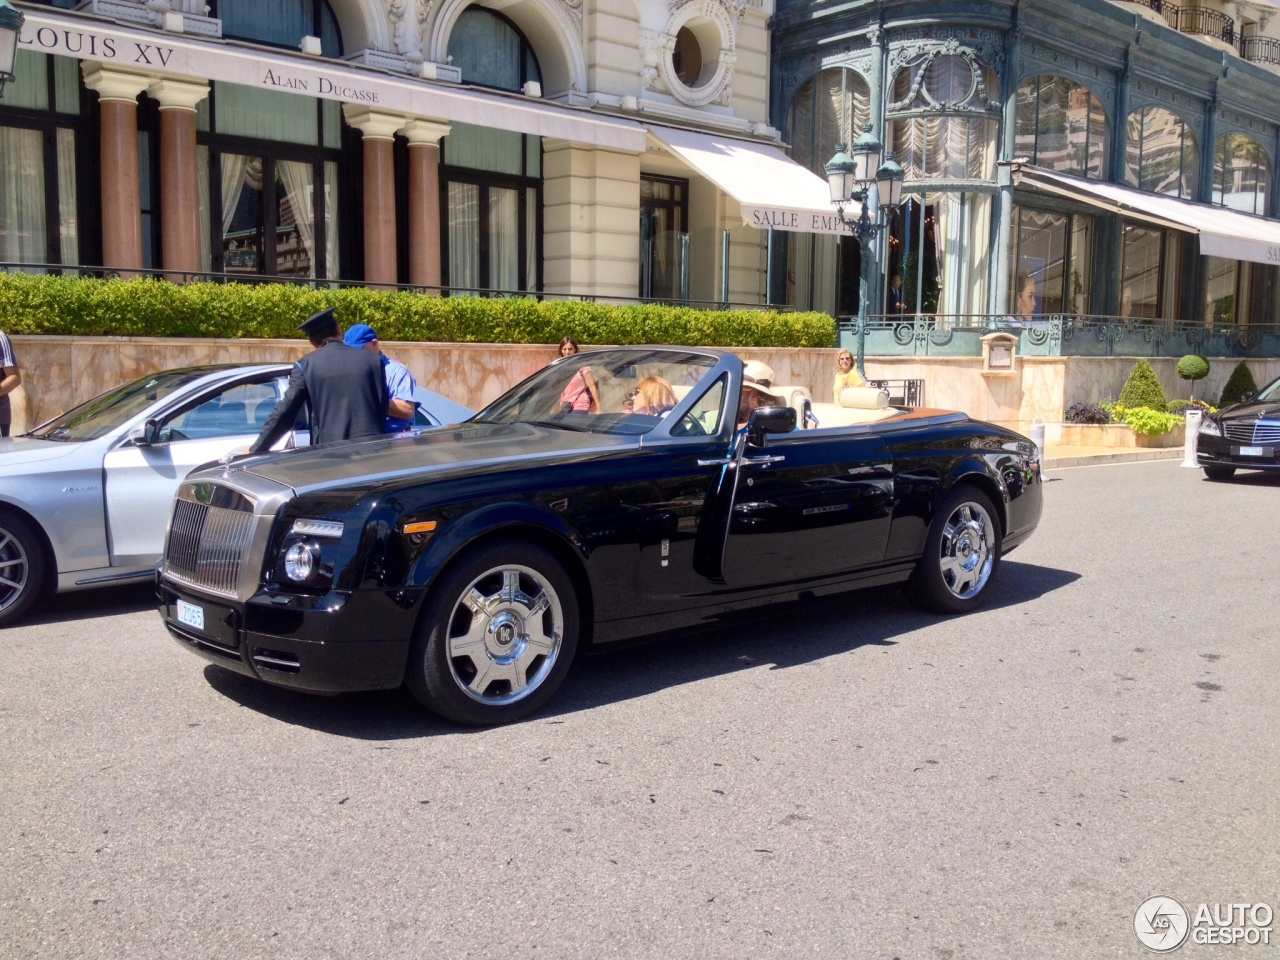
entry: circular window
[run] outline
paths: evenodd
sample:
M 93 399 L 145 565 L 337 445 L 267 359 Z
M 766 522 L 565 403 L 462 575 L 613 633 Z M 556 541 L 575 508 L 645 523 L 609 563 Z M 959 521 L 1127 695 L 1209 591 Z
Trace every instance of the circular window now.
M 672 57 L 674 71 L 681 83 L 690 88 L 695 88 L 701 85 L 703 64 L 702 50 L 697 37 L 688 26 L 679 28 Z

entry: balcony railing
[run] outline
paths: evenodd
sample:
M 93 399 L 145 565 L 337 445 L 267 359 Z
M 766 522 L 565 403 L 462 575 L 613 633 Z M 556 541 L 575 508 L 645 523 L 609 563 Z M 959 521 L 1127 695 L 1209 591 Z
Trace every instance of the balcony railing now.
M 1250 62 L 1267 64 L 1280 65 L 1280 41 L 1272 38 L 1256 36 L 1252 37 L 1242 37 L 1240 41 L 1240 48 L 1242 57 Z
M 1231 45 L 1236 46 L 1236 32 L 1234 19 L 1222 13 L 1207 8 L 1192 6 L 1182 6 L 1177 13 L 1177 29 L 1183 33 L 1199 35 L 1214 38 Z

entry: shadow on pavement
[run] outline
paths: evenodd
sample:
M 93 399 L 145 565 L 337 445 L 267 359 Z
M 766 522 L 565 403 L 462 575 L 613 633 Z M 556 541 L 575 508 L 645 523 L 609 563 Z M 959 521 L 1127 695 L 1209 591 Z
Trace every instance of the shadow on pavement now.
M 663 636 L 646 643 L 582 658 L 551 703 L 525 722 L 535 722 L 644 696 L 662 690 L 767 664 L 773 669 L 783 669 L 870 647 L 895 646 L 902 635 L 955 619 L 918 611 L 897 587 L 883 587 L 779 604 L 722 618 L 713 627 Z M 272 686 L 209 664 L 204 669 L 206 679 L 217 692 L 247 708 L 281 721 L 344 737 L 377 741 L 482 731 L 455 725 L 430 715 L 404 689 L 324 697 Z M 1081 579 L 1076 572 L 1005 561 L 984 611 L 1026 603 Z
M 34 606 L 15 626 L 34 626 L 117 616 L 156 608 L 155 589 L 152 581 L 146 580 L 141 583 L 46 595 L 38 600 Z

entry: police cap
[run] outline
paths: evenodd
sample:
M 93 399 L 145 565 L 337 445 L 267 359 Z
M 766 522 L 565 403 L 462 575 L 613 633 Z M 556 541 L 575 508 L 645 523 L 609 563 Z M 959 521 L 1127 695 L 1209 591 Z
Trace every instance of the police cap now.
M 327 308 L 308 317 L 297 329 L 304 332 L 310 339 L 319 340 L 337 333 L 338 328 L 333 308 Z

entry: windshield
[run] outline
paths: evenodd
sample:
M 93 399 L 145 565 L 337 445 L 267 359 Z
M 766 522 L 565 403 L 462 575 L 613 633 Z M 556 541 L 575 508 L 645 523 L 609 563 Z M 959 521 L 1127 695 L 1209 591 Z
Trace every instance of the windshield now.
M 536 423 L 575 431 L 639 436 L 652 431 L 691 391 L 695 391 L 717 362 L 714 357 L 673 350 L 618 349 L 582 353 L 558 360 L 490 405 L 474 417 L 472 422 L 503 423 Z M 687 431 L 672 430 L 677 436 Z
M 29 436 L 49 440 L 73 442 L 94 440 L 105 435 L 129 420 L 157 401 L 166 397 L 208 374 L 209 369 L 192 369 L 150 375 L 107 392 L 78 406 L 32 431 Z
M 1273 402 L 1280 400 L 1280 379 L 1277 379 L 1265 387 L 1254 397 L 1254 401 Z

